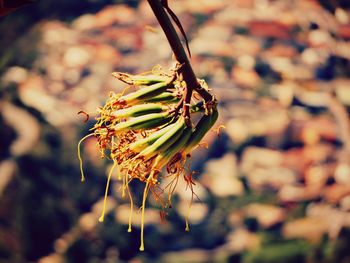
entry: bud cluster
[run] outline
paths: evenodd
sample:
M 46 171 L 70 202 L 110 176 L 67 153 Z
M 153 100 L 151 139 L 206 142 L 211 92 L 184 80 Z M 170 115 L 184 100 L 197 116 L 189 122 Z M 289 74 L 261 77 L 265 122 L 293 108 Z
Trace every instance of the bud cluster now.
M 199 96 L 195 92 L 190 102 L 185 100 L 186 84 L 175 69 L 172 74 L 168 75 L 160 72 L 147 75 L 132 75 L 124 73 L 113 73 L 114 77 L 130 85 L 120 94 L 111 93 L 104 106 L 99 109 L 99 116 L 96 123 L 92 129 L 94 135 L 98 140 L 98 145 L 103 157 L 107 155 L 114 163 L 109 173 L 106 191 L 106 199 L 110 178 L 117 166 L 118 176 L 122 181 L 122 196 L 127 192 L 133 205 L 132 197 L 128 184 L 135 179 L 145 183 L 143 199 L 141 209 L 142 216 L 141 229 L 141 245 L 140 250 L 144 249 L 143 240 L 144 212 L 147 194 L 153 192 L 164 208 L 171 206 L 171 195 L 174 189 L 160 189 L 162 193 L 169 192 L 165 202 L 159 194 L 161 176 L 172 177 L 177 180 L 181 174 L 190 185 L 194 182 L 189 178 L 190 171 L 185 171 L 185 163 L 191 152 L 200 142 L 206 133 L 211 129 L 218 117 L 215 100 L 207 102 L 194 98 Z M 191 121 L 194 114 L 200 115 L 194 126 Z M 208 89 L 204 81 L 199 80 L 202 89 Z M 104 220 L 105 202 L 103 211 L 100 221 Z M 126 92 L 133 88 L 134 92 Z M 131 231 L 131 223 L 129 223 L 129 231 Z M 132 209 L 129 216 L 131 221 Z

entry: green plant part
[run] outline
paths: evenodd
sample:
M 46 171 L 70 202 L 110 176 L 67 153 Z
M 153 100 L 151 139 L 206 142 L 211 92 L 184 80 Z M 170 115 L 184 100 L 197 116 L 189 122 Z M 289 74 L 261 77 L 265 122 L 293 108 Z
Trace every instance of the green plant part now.
M 99 221 L 103 222 L 106 209 L 106 202 L 111 178 L 118 170 L 118 179 L 122 181 L 121 191 L 123 197 L 127 195 L 130 201 L 130 211 L 128 232 L 132 231 L 131 222 L 134 203 L 130 187 L 130 182 L 135 181 L 145 185 L 141 205 L 141 238 L 140 251 L 144 250 L 144 225 L 147 194 L 159 191 L 165 195 L 157 196 L 157 200 L 164 209 L 171 206 L 171 199 L 178 180 L 182 175 L 192 194 L 192 200 L 195 195 L 193 187 L 194 181 L 192 177 L 194 173 L 190 171 L 189 158 L 191 154 L 218 119 L 217 103 L 215 98 L 210 92 L 204 80 L 197 79 L 193 71 L 175 30 L 165 11 L 169 13 L 178 26 L 181 25 L 175 15 L 168 6 L 167 1 L 148 0 L 170 43 L 178 64 L 167 72 L 153 70 L 150 74 L 144 74 L 134 75 L 126 73 L 114 72 L 113 76 L 126 83 L 135 87 L 137 91 L 129 92 L 129 86 L 120 94 L 111 92 L 104 106 L 99 109 L 95 124 L 91 129 L 92 133 L 84 137 L 78 144 L 78 154 L 82 175 L 84 180 L 80 150 L 81 141 L 91 136 L 95 136 L 98 141 L 98 149 L 103 157 L 107 157 L 114 162 L 108 174 L 102 212 Z M 171 180 L 170 184 L 163 189 L 159 186 L 161 181 L 167 179 Z M 192 123 L 194 114 L 199 115 L 198 123 Z M 191 207 L 191 203 L 186 218 L 186 231 L 189 230 L 187 217 Z M 192 96 L 194 91 L 196 96 Z

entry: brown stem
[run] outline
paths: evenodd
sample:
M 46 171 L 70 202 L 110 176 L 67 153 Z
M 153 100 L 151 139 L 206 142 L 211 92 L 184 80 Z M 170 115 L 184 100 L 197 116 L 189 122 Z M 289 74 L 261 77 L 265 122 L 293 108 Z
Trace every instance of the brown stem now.
M 170 45 L 175 56 L 177 61 L 182 65 L 180 71 L 187 86 L 185 93 L 185 98 L 184 105 L 189 104 L 191 99 L 193 90 L 196 90 L 206 102 L 211 101 L 215 98 L 206 90 L 202 88 L 198 82 L 194 72 L 177 33 L 175 29 L 163 7 L 160 0 L 147 0 L 153 11 L 166 36 Z

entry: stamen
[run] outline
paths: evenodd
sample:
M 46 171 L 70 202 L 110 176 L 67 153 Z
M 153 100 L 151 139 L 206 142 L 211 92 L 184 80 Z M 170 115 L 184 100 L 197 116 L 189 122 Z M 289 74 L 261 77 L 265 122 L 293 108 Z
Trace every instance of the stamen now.
M 192 179 L 192 174 L 190 174 L 187 178 L 186 174 L 184 178 L 187 184 L 186 187 L 186 191 L 188 186 L 189 187 L 191 191 L 191 200 L 185 216 L 185 222 L 186 224 L 185 231 L 189 232 L 187 231 L 191 230 L 189 228 L 188 219 L 191 208 L 193 201 L 194 195 L 196 195 L 198 199 L 198 196 L 194 193 L 193 186 L 195 184 Z
M 144 251 L 144 221 L 145 205 L 148 189 L 149 183 L 148 179 L 147 181 L 144 190 L 142 203 L 141 218 L 141 242 L 139 250 L 142 251 Z M 152 176 L 152 173 L 151 174 Z
M 132 232 L 132 222 L 133 206 L 133 200 L 130 189 L 127 183 L 126 185 L 127 190 L 129 197 L 130 201 L 130 205 L 129 220 L 127 221 L 129 221 L 128 225 L 129 223 L 128 230 L 126 231 L 131 232 Z
M 153 169 L 150 174 L 150 175 L 147 180 L 144 190 L 142 203 L 141 218 L 141 244 L 139 249 L 140 251 L 144 251 L 144 223 L 145 205 L 147 196 L 149 188 L 149 184 L 152 180 L 156 170 Z M 153 167 L 156 167 L 158 163 L 158 159 L 157 159 Z
M 219 137 L 220 137 L 223 129 L 226 129 L 225 125 L 219 125 L 218 127 L 214 129 L 214 131 L 218 136 Z
M 76 114 L 80 115 L 78 114 L 84 114 L 85 116 L 84 124 L 85 122 L 86 124 L 89 119 L 89 114 L 84 111 L 80 110 L 82 111 L 80 111 Z
M 82 142 L 89 137 L 93 136 L 94 134 L 92 133 L 90 134 L 89 134 L 84 137 L 78 142 L 77 149 L 77 154 L 79 161 L 81 177 L 81 182 L 84 182 L 85 180 L 85 178 L 83 168 L 83 162 L 81 156 L 81 152 L 80 147 Z
M 188 218 L 191 206 L 191 204 L 190 204 L 186 213 L 185 220 L 186 228 L 185 226 L 185 231 L 187 232 L 191 231 L 190 230 L 188 222 Z
M 99 219 L 99 222 L 103 222 L 104 220 L 105 213 L 106 209 L 106 204 L 108 192 L 111 176 L 117 164 L 115 161 L 109 172 L 107 181 L 106 185 L 104 198 L 103 207 L 102 213 Z
M 126 176 L 127 175 L 123 176 L 122 189 L 122 198 L 126 197 L 125 196 L 126 181 Z

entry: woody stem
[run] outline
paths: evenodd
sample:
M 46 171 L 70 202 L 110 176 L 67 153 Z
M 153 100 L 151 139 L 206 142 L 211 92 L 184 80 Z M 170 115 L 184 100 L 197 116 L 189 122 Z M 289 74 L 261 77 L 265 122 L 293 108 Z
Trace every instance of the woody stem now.
M 211 101 L 215 98 L 206 90 L 202 88 L 198 82 L 182 44 L 178 35 L 172 23 L 159 0 L 147 0 L 164 32 L 171 47 L 176 59 L 182 66 L 180 69 L 180 71 L 186 84 L 186 88 L 184 96 L 184 111 L 186 116 L 189 116 L 189 109 L 188 105 L 191 99 L 193 90 L 196 90 L 203 99 L 207 102 Z

